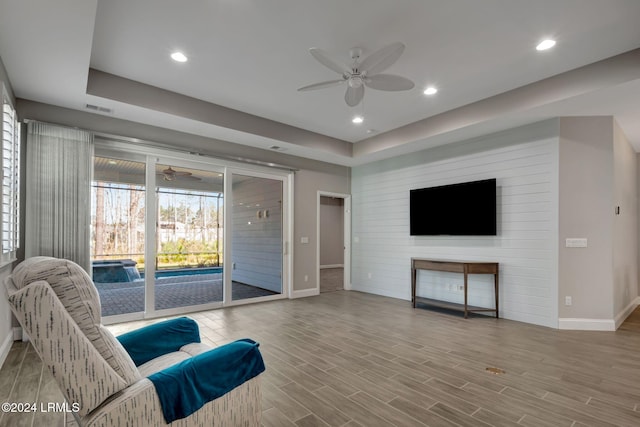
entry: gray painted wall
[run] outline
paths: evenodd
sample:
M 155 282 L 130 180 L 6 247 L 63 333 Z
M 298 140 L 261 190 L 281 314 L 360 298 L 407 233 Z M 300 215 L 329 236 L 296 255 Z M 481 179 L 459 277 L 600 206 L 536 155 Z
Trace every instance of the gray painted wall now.
M 325 172 L 305 170 L 296 171 L 294 194 L 295 206 L 294 221 L 294 290 L 306 290 L 318 287 L 315 280 L 317 269 L 317 263 L 318 255 L 317 250 L 318 242 L 316 233 L 317 227 L 317 192 L 321 191 L 346 194 L 350 194 L 350 172 L 346 167 L 344 171 Z M 302 237 L 308 237 L 308 243 L 302 243 Z
M 559 318 L 613 319 L 612 269 L 613 265 L 613 236 L 612 231 L 613 209 L 613 121 L 611 117 L 574 117 L 560 120 L 559 230 Z M 566 248 L 565 238 L 588 238 L 588 248 Z M 572 296 L 572 306 L 566 306 L 564 302 L 566 296 Z
M 614 205 L 620 207 L 619 214 L 613 215 L 613 290 L 614 316 L 618 316 L 638 297 L 638 190 L 637 155 L 623 132 L 614 120 L 613 132 L 614 160 Z
M 637 155 L 613 118 L 614 117 L 573 117 L 560 119 L 560 149 L 559 274 L 559 314 L 561 319 L 605 320 L 618 326 L 634 307 L 638 292 L 638 194 Z M 587 248 L 567 248 L 565 239 L 572 237 L 588 238 Z M 566 296 L 572 296 L 572 306 L 567 306 L 564 302 Z M 615 212 L 619 205 L 620 213 Z

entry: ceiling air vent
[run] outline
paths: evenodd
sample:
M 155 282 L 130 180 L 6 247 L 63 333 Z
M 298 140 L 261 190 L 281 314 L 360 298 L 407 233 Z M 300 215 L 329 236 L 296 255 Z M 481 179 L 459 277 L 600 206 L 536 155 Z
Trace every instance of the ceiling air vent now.
M 113 110 L 109 108 L 99 106 L 91 104 L 86 104 L 85 107 L 86 109 L 101 113 L 112 114 L 113 112 Z

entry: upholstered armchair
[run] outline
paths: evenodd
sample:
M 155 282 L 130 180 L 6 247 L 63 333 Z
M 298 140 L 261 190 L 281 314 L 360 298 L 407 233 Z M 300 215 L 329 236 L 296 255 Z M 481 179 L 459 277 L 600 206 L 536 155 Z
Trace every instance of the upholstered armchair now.
M 5 283 L 11 308 L 30 339 L 37 352 L 57 382 L 80 426 L 217 426 L 259 426 L 261 414 L 260 373 L 264 371 L 264 364 L 256 343 L 247 338 L 212 349 L 200 342 L 197 324 L 192 319 L 180 318 L 158 323 L 116 338 L 101 323 L 99 296 L 93 282 L 83 269 L 71 261 L 47 257 L 34 257 L 19 264 Z

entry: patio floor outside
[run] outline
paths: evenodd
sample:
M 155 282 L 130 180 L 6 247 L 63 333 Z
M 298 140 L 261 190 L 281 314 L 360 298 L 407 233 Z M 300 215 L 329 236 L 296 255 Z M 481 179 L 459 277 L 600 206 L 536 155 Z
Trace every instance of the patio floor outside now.
M 157 310 L 188 306 L 223 301 L 223 294 L 222 273 L 190 275 L 157 278 L 155 284 L 155 302 Z M 102 283 L 95 283 L 99 293 L 102 307 L 102 316 L 107 316 L 144 311 L 144 280 L 137 280 L 132 282 Z M 277 294 L 276 292 L 237 282 L 232 282 L 232 299 L 237 300 Z

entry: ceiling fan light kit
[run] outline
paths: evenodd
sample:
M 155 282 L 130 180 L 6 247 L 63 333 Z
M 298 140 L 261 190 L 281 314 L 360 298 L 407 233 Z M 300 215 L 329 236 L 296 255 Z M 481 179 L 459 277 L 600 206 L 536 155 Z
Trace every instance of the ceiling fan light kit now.
M 347 105 L 351 107 L 357 106 L 363 100 L 365 87 L 385 91 L 403 91 L 413 89 L 414 83 L 410 80 L 401 76 L 381 73 L 395 63 L 404 51 L 404 44 L 397 42 L 383 48 L 373 53 L 360 62 L 362 52 L 361 48 L 352 48 L 349 53 L 353 63 L 349 66 L 333 59 L 326 51 L 315 47 L 309 50 L 312 56 L 324 66 L 341 75 L 341 79 L 331 80 L 313 84 L 299 88 L 298 91 L 307 91 L 321 89 L 340 85 L 346 82 L 347 86 L 344 98 Z

